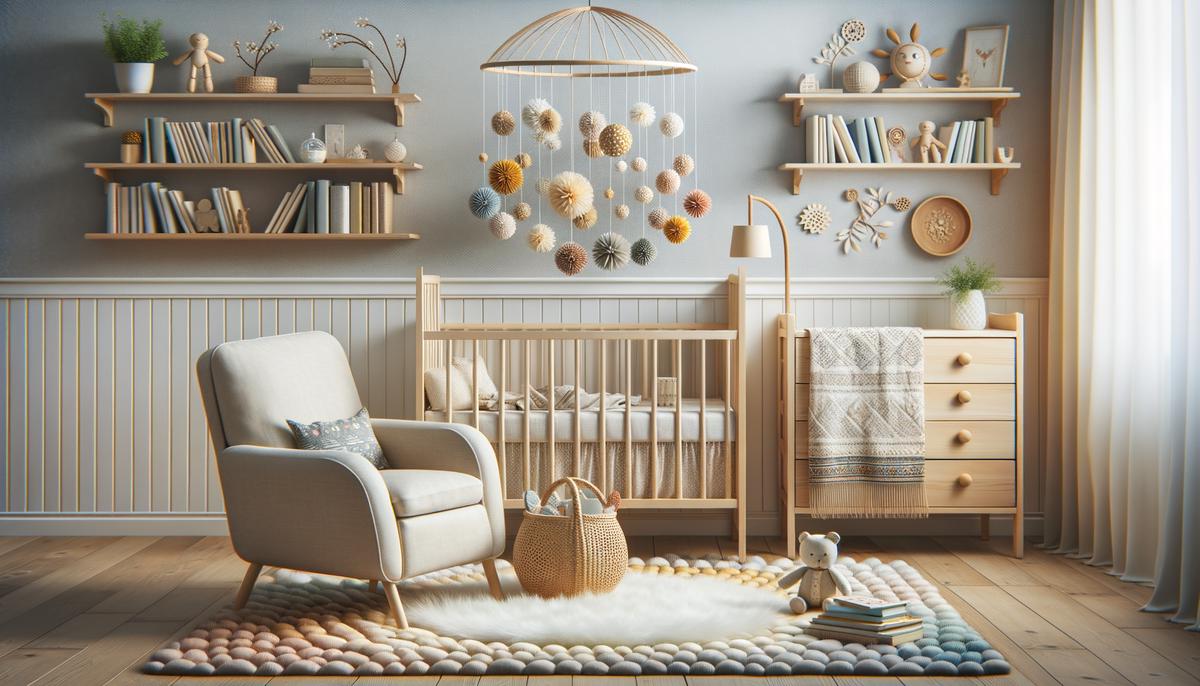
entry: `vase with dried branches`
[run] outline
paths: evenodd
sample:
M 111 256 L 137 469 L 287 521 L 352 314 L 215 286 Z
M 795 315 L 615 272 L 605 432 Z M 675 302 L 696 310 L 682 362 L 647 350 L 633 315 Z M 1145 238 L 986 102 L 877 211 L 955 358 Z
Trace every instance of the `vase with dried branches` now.
M 382 51 L 378 50 L 373 40 L 369 38 L 363 38 L 351 33 L 325 29 L 320 33 L 320 37 L 333 50 L 349 45 L 358 46 L 368 51 L 384 70 L 392 82 L 391 93 L 399 93 L 399 82 L 407 57 L 406 39 L 397 34 L 394 43 L 389 41 L 378 26 L 365 17 L 360 17 L 355 22 L 356 28 L 373 30 L 379 37 L 382 42 Z M 400 61 L 398 67 L 392 49 L 393 44 L 399 53 Z
M 264 59 L 268 55 L 279 47 L 277 42 L 270 40 L 273 35 L 284 29 L 278 22 L 272 20 L 267 23 L 264 37 L 260 42 L 251 41 L 243 42 L 239 40 L 233 41 L 232 46 L 238 59 L 244 63 L 252 72 L 250 76 L 240 76 L 236 78 L 234 86 L 235 92 L 244 93 L 278 93 L 277 77 L 259 76 L 258 71 Z

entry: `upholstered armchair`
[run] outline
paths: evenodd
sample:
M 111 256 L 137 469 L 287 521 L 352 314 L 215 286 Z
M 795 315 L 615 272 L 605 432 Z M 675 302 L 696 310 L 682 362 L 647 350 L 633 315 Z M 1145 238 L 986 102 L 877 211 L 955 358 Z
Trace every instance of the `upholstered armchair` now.
M 234 605 L 244 607 L 263 565 L 352 577 L 381 582 L 398 626 L 407 627 L 396 581 L 460 564 L 482 561 L 492 594 L 502 598 L 494 561 L 505 549 L 503 506 L 496 456 L 484 435 L 469 425 L 372 418 L 371 424 L 390 468 L 379 469 L 362 456 L 349 451 L 296 449 L 287 421 L 313 422 L 351 417 L 363 407 L 345 355 L 337 340 L 325 332 L 309 332 L 224 343 L 200 355 L 197 373 L 214 448 L 233 548 L 249 565 Z

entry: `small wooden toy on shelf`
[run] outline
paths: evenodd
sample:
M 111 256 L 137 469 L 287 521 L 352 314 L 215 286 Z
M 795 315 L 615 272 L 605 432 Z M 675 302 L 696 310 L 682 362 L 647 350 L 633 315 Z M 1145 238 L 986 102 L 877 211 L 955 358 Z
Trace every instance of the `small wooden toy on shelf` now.
M 203 71 L 204 87 L 205 92 L 212 93 L 214 89 L 211 67 L 211 62 L 224 63 L 225 58 L 209 49 L 209 39 L 205 33 L 194 33 L 189 36 L 189 49 L 174 60 L 173 64 L 178 66 L 190 60 L 190 75 L 187 88 L 189 93 L 195 93 L 199 73 Z
M 933 133 L 935 126 L 933 122 L 926 120 L 919 123 L 919 136 L 913 139 L 911 146 L 919 151 L 921 163 L 939 163 L 943 162 L 942 153 L 947 148 L 946 144 L 937 139 Z

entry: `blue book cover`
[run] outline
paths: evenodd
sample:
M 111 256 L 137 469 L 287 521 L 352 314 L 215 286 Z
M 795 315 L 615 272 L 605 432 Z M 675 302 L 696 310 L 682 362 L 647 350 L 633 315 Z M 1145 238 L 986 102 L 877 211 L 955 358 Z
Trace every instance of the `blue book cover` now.
M 319 180 L 316 182 L 315 223 L 315 233 L 329 233 L 330 230 L 329 225 L 330 190 L 331 182 L 328 180 Z
M 881 147 L 881 141 L 874 118 L 867 117 L 866 126 L 872 160 L 875 163 L 882 163 L 884 159 Z
M 952 163 L 960 163 L 964 162 L 963 155 L 969 127 L 969 122 L 961 120 L 958 124 L 958 134 L 953 152 Z
M 981 163 L 985 162 L 984 156 L 985 154 L 985 124 L 984 120 L 975 120 L 975 135 L 972 161 L 976 163 Z
M 161 183 L 157 182 L 150 182 L 148 185 L 150 194 L 156 213 L 157 222 L 164 233 L 169 233 L 167 216 L 164 208 L 162 204 L 161 193 Z
M 840 114 L 836 117 L 839 133 L 845 136 L 843 144 L 849 162 L 856 163 L 862 162 L 862 155 L 854 141 L 853 126 L 853 120 L 848 124 Z
M 867 163 L 877 161 L 870 158 L 870 150 L 865 118 L 860 118 L 853 122 L 856 141 L 856 146 L 860 153 L 860 158 L 862 162 Z
M 243 155 L 241 129 L 242 131 L 242 119 L 235 116 L 232 120 L 232 127 L 233 159 L 233 163 L 242 163 L 245 161 Z
M 177 163 L 181 162 L 174 136 L 173 126 L 166 124 L 164 127 L 164 134 L 166 139 L 168 156 L 168 162 Z
M 142 162 L 151 162 L 151 144 L 150 139 L 151 129 L 150 118 L 146 117 L 144 120 L 142 143 Z
M 948 139 L 942 142 L 946 143 L 946 149 L 942 152 L 943 158 L 942 162 L 949 163 L 953 161 L 953 155 L 958 139 L 961 123 L 956 121 L 952 124 L 950 133 Z

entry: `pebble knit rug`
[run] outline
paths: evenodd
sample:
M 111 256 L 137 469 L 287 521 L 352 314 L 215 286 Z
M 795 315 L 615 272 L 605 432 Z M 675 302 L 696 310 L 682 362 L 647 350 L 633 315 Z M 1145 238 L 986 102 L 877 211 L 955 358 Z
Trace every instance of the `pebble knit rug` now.
M 224 609 L 202 622 L 186 636 L 154 652 L 142 668 L 145 673 L 181 675 L 279 675 L 568 674 L 632 676 L 658 674 L 785 675 L 789 674 L 973 676 L 1010 673 L 1010 665 L 940 595 L 936 588 L 905 562 L 843 557 L 838 560 L 855 593 L 908 602 L 909 612 L 924 619 L 924 639 L 897 646 L 856 644 L 809 636 L 806 631 L 815 612 L 800 616 L 781 611 L 774 625 L 757 632 L 698 642 L 694 637 L 680 636 L 675 641 L 633 645 L 568 645 L 525 641 L 503 642 L 444 636 L 422 629 L 399 630 L 388 620 L 386 599 L 366 589 L 366 582 L 278 570 L 261 578 L 244 610 Z M 768 561 L 756 556 L 743 563 L 712 557 L 696 560 L 670 555 L 648 559 L 631 558 L 628 573 L 707 577 L 783 595 L 774 582 L 794 565 L 786 557 Z M 483 579 L 482 567 L 469 565 L 425 575 L 401 583 L 406 603 L 463 586 L 479 586 Z M 501 563 L 502 575 L 511 576 L 513 571 Z

